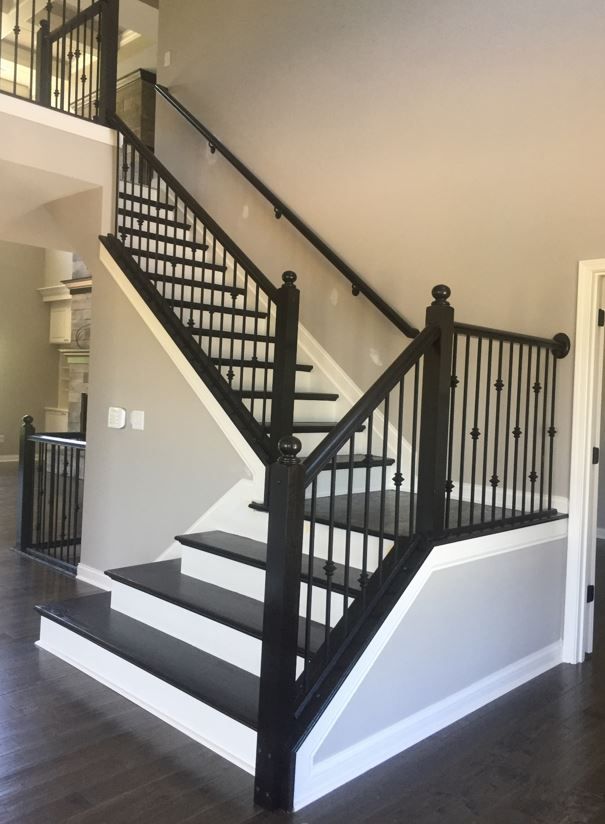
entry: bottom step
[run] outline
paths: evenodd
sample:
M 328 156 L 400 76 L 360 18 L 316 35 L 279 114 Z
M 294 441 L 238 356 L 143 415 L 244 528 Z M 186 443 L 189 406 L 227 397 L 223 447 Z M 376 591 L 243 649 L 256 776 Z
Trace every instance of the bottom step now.
M 243 670 L 111 609 L 109 592 L 36 607 L 42 618 L 39 646 L 95 678 L 249 772 L 254 773 L 259 678 Z

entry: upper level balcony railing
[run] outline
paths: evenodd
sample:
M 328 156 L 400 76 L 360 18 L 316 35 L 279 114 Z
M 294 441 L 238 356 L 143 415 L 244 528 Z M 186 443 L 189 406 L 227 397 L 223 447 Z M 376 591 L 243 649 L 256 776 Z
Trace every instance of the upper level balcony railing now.
M 70 114 L 100 123 L 106 123 L 108 114 L 115 112 L 118 37 L 118 0 L 22 0 L 0 0 L 0 91 Z

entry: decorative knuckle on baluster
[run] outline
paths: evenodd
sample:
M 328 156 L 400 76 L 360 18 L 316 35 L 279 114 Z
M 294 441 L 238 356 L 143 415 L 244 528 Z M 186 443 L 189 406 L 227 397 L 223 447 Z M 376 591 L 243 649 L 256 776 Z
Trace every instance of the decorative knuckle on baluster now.
M 569 336 L 565 333 L 558 333 L 553 336 L 556 346 L 552 348 L 552 353 L 555 358 L 560 359 L 565 358 L 570 351 L 571 343 Z
M 278 443 L 278 447 L 280 454 L 279 462 L 286 465 L 292 465 L 299 462 L 298 455 L 302 447 L 301 441 L 297 437 L 290 435 L 281 438 Z
M 282 273 L 282 279 L 285 285 L 290 286 L 294 285 L 297 279 L 297 276 L 295 272 L 289 270 Z
M 448 286 L 443 284 L 438 285 L 434 286 L 431 293 L 434 299 L 433 301 L 433 305 L 449 305 L 448 300 L 451 294 L 451 290 Z
M 22 419 L 23 424 L 28 425 L 29 425 L 33 424 L 34 418 L 30 415 L 25 415 Z

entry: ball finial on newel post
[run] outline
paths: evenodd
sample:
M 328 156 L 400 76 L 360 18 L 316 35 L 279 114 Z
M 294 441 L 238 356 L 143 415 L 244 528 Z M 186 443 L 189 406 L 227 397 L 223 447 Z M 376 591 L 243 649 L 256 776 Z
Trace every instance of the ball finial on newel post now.
M 282 276 L 283 283 L 288 286 L 293 286 L 297 279 L 297 276 L 295 272 L 288 270 L 283 273 Z
M 433 305 L 450 305 L 448 300 L 451 294 L 451 290 L 448 286 L 443 284 L 440 284 L 433 287 L 432 291 L 433 301 Z
M 278 447 L 280 454 L 279 462 L 286 465 L 291 465 L 299 462 L 298 455 L 300 453 L 302 446 L 301 442 L 297 437 L 290 435 L 281 438 L 278 443 Z

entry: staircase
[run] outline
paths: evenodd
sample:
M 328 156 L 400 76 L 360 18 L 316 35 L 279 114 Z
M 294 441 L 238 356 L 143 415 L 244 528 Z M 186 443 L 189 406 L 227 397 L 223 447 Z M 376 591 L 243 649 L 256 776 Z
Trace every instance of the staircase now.
M 297 275 L 286 272 L 277 288 L 121 120 L 109 118 L 119 137 L 114 233 L 101 240 L 118 266 L 238 427 L 268 472 L 264 500 L 249 501 L 250 535 L 217 530 L 180 535 L 181 558 L 110 570 L 111 592 L 41 606 L 41 645 L 165 718 L 256 776 L 255 801 L 269 808 L 292 808 L 297 750 L 437 543 L 558 518 L 552 499 L 556 367 L 570 346 L 564 334 L 545 339 L 455 323 L 448 287 L 435 286 L 424 329 L 418 334 L 391 309 L 384 317 L 410 331 L 411 343 L 402 340 L 402 353 L 357 403 L 343 412 L 339 394 L 316 379 L 314 364 L 300 359 Z M 354 288 L 380 306 L 370 287 L 355 274 Z

